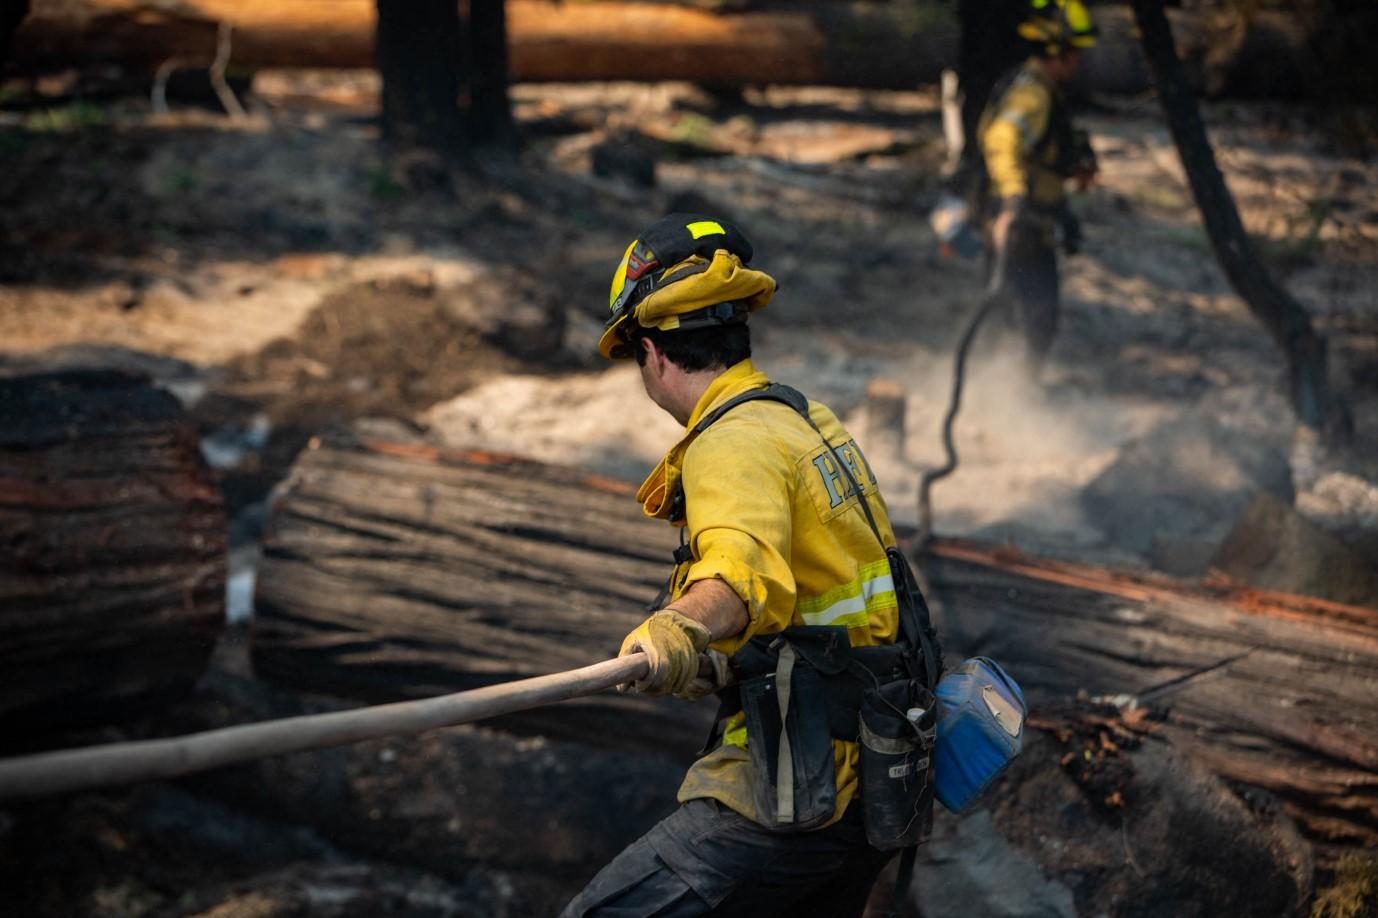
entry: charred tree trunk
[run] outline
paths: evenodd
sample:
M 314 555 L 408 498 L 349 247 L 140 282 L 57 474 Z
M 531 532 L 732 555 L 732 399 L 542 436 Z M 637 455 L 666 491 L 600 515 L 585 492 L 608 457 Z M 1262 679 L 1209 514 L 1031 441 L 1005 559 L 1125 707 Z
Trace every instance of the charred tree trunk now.
M 196 432 L 173 397 L 136 376 L 113 372 L 76 372 L 0 378 L 0 726 L 0 743 L 15 748 L 40 732 L 115 718 L 135 704 L 186 691 L 200 677 L 224 617 L 225 525 L 221 495 L 201 455 Z
M 1233 199 L 1218 168 L 1199 110 L 1182 68 L 1161 0 L 1131 0 L 1143 47 L 1167 121 L 1215 253 L 1233 287 L 1283 351 L 1288 364 L 1291 401 L 1299 419 L 1309 427 L 1320 429 L 1331 419 L 1332 399 L 1329 391 L 1326 340 L 1315 331 L 1306 310 L 1272 278 L 1259 261 L 1242 224 Z
M 674 530 L 641 517 L 628 485 L 521 459 L 332 438 L 303 453 L 278 504 L 259 582 L 253 659 L 260 676 L 301 689 L 377 701 L 416 697 L 576 667 L 613 654 L 665 576 Z M 1378 612 L 1294 596 L 1112 573 L 938 539 L 924 563 L 937 598 L 976 640 L 949 653 L 987 652 L 1005 663 L 1038 705 L 1078 692 L 1139 695 L 1144 704 L 1165 710 L 1170 739 L 1226 777 L 1274 791 L 1313 838 L 1378 844 L 1378 645 Z M 699 743 L 712 706 L 630 696 L 607 695 L 511 717 L 504 726 L 559 738 L 687 756 Z M 940 632 L 950 634 L 952 618 L 939 618 Z
M 508 93 L 508 41 L 504 0 L 469 0 L 469 33 L 472 64 L 470 78 L 470 120 L 472 133 L 476 141 L 500 146 L 513 146 L 516 140 Z
M 450 160 L 463 148 L 465 137 L 463 118 L 459 105 L 461 81 L 461 27 L 456 0 L 377 0 L 376 60 L 382 83 L 382 136 L 391 151 L 428 150 Z
M 645 519 L 627 487 L 566 469 L 508 457 L 362 443 L 334 436 L 304 451 L 275 510 L 257 588 L 252 660 L 259 676 L 296 688 L 377 702 L 428 696 L 584 666 L 615 654 L 624 635 L 637 625 L 668 571 L 674 536 L 670 527 Z M 632 695 L 603 695 L 510 716 L 498 722 L 512 729 L 619 748 L 655 749 L 687 756 L 702 742 L 712 707 Z
M 1017 27 L 1029 11 L 1027 0 L 959 0 L 957 8 L 961 33 L 957 63 L 959 88 L 962 94 L 961 117 L 964 141 L 959 169 L 963 175 L 970 175 L 978 168 L 979 144 L 976 136 L 979 120 L 994 85 L 1002 75 L 1019 64 L 1029 55 L 1029 45 L 1017 34 Z
M 30 0 L 0 0 L 0 75 L 3 75 L 8 60 L 13 35 L 29 11 Z
M 1094 695 L 1131 696 L 1166 717 L 1166 732 L 1174 744 L 1228 779 L 1269 789 L 1313 840 L 1378 845 L 1378 636 L 1378 611 L 1290 595 L 1219 585 L 1193 585 L 1158 576 L 1132 576 L 1084 566 L 1039 560 L 970 543 L 938 540 L 923 565 L 944 612 L 939 633 L 950 634 L 953 615 L 972 639 L 971 646 L 953 647 L 949 655 L 980 653 L 997 658 L 1030 694 L 1035 712 L 1047 701 L 1086 691 Z

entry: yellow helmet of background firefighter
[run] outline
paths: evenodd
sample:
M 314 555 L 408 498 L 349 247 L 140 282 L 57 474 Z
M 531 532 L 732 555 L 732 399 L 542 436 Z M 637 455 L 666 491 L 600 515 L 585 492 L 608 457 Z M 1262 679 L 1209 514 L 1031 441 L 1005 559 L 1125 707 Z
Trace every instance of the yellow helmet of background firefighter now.
M 598 345 L 600 354 L 609 359 L 625 359 L 635 355 L 632 345 L 633 325 L 669 331 L 745 323 L 749 313 L 765 306 L 774 294 L 777 282 L 766 273 L 746 267 L 754 251 L 743 233 L 728 222 L 696 214 L 671 214 L 651 226 L 629 245 L 614 274 L 609 297 L 610 315 Z
M 1084 50 L 1095 46 L 1098 32 L 1082 0 L 1030 0 L 1031 14 L 1018 27 L 1019 36 L 1040 47 L 1043 54 L 1051 57 L 1056 56 L 1069 49 Z

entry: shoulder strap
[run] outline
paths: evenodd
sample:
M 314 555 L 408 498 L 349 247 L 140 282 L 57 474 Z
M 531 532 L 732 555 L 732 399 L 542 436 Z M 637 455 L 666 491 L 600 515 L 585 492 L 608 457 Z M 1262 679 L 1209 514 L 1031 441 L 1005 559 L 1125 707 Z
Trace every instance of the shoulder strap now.
M 870 527 L 881 546 L 883 551 L 887 549 L 863 492 L 847 465 L 810 417 L 807 398 L 796 389 L 779 383 L 770 383 L 766 387 L 748 391 L 732 398 L 699 421 L 692 430 L 699 435 L 733 408 L 743 403 L 754 400 L 769 400 L 781 402 L 789 406 L 819 435 L 848 482 L 848 490 L 843 499 L 856 495 Z
M 733 408 L 748 401 L 764 399 L 782 402 L 788 405 L 807 420 L 808 416 L 807 399 L 801 392 L 785 385 L 771 382 L 766 387 L 747 391 L 734 397 L 715 409 L 699 421 L 692 430 L 696 434 L 700 434 Z
M 790 407 L 818 434 L 846 479 L 848 487 L 844 500 L 854 494 L 868 524 L 890 564 L 896 591 L 904 590 L 914 601 L 900 604 L 901 631 L 912 646 L 920 648 L 924 656 L 925 674 L 931 689 L 937 680 L 937 657 L 929 636 L 932 628 L 927 605 L 914 579 L 910 567 L 898 550 L 886 546 L 864 492 L 846 463 L 809 415 L 807 398 L 799 391 L 784 384 L 770 383 L 766 387 L 748 391 L 730 399 L 699 421 L 693 429 L 695 434 L 700 434 L 733 408 L 745 402 L 762 399 L 782 402 Z

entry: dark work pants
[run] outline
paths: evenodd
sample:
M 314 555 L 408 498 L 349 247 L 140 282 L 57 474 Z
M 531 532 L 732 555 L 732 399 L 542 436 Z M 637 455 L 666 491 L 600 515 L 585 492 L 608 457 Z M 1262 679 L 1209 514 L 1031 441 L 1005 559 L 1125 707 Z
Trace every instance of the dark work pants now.
M 875 878 L 895 852 L 882 852 L 867 844 L 858 806 L 853 806 L 839 823 L 817 831 L 786 834 L 771 833 L 712 799 L 690 800 L 615 857 L 561 913 L 561 918 L 651 918 L 682 918 L 707 915 L 752 918 L 805 914 L 843 918 L 862 914 Z
M 1031 370 L 1037 371 L 1051 346 L 1057 331 L 1059 314 L 1059 283 L 1056 253 L 1051 231 L 1040 226 L 1021 226 L 1017 224 L 1010 229 L 1005 256 L 1003 291 L 1008 313 L 1021 329 Z

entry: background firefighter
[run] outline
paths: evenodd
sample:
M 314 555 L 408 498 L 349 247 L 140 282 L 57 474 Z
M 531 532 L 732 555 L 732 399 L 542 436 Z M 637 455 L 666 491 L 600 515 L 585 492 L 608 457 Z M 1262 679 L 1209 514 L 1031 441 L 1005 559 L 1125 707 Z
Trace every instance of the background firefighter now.
M 1080 226 L 1067 201 L 1063 185 L 1071 178 L 1084 190 L 1096 172 L 1094 156 L 1084 134 L 1073 129 L 1063 90 L 1078 68 L 1081 52 L 1095 44 L 1096 30 L 1081 0 L 1033 0 L 1032 13 L 1019 27 L 1019 35 L 1034 47 L 1034 55 L 1000 81 L 992 91 L 978 130 L 986 172 L 987 213 L 994 213 L 988 232 L 991 249 L 991 287 L 1012 301 L 1025 338 L 1030 371 L 1036 374 L 1056 334 L 1059 308 L 1057 248 L 1059 237 L 1066 253 L 1078 252 L 1081 236 Z
M 724 222 L 696 215 L 670 215 L 630 245 L 614 277 L 609 325 L 599 345 L 604 357 L 638 359 L 647 396 L 686 427 L 685 432 L 637 493 L 645 513 L 681 527 L 684 535 L 669 582 L 652 615 L 626 638 L 621 652 L 645 651 L 652 668 L 637 690 L 693 699 L 717 691 L 724 704 L 706 752 L 690 769 L 678 793 L 680 808 L 616 857 L 565 910 L 564 915 L 796 915 L 806 899 L 811 914 L 861 915 L 875 878 L 900 844 L 876 847 L 870 817 L 863 826 L 858 783 L 857 707 L 851 709 L 850 738 L 829 723 L 842 695 L 830 695 L 802 647 L 819 635 L 866 659 L 872 673 L 900 665 L 902 651 L 921 643 L 928 674 L 940 669 L 928 631 L 917 643 L 898 640 L 911 633 L 908 583 L 896 581 L 888 551 L 895 541 L 873 474 L 856 444 L 827 406 L 799 399 L 788 405 L 762 393 L 780 391 L 750 362 L 749 313 L 766 305 L 776 289 L 772 277 L 747 266 L 753 250 L 739 230 Z M 912 848 L 931 818 L 930 768 L 933 697 L 918 688 L 909 714 L 928 729 L 929 746 L 918 750 L 904 845 Z M 753 707 L 752 685 L 786 686 L 778 710 L 775 688 Z M 772 710 L 789 712 L 769 730 L 760 726 Z

